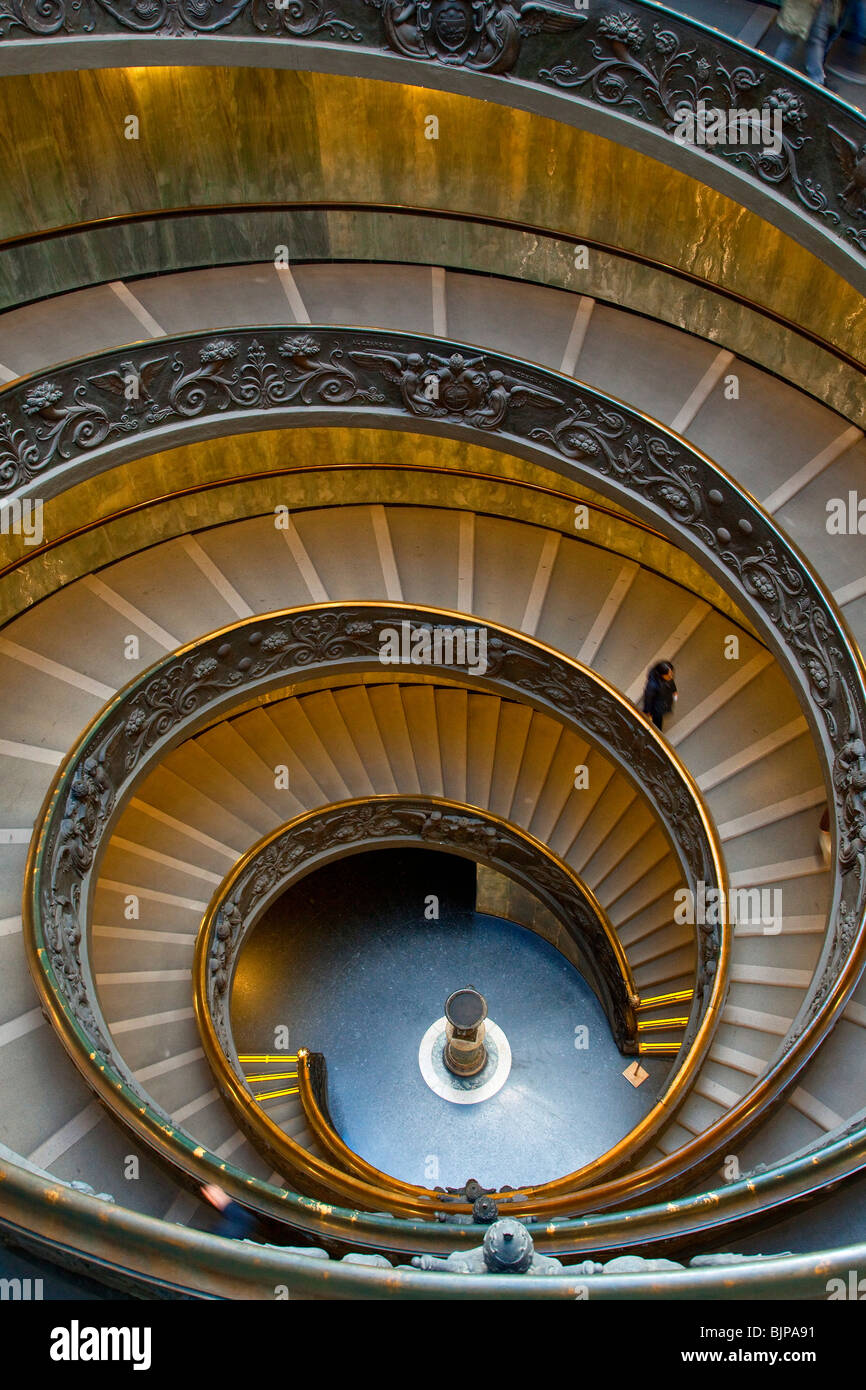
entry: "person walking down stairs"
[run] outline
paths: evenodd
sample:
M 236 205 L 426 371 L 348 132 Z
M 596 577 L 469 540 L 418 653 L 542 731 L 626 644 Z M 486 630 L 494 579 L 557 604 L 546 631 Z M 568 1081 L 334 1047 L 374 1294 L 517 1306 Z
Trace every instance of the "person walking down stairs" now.
M 826 85 L 824 62 L 832 38 L 836 34 L 841 16 L 842 0 L 783 0 L 776 23 L 783 35 L 772 57 L 792 68 L 792 58 L 799 41 L 805 41 L 805 70 L 808 77 L 817 84 Z
M 662 731 L 664 717 L 670 713 L 677 698 L 677 689 L 674 678 L 674 667 L 671 661 L 661 661 L 650 670 L 643 695 L 643 711 L 652 718 L 653 724 Z
M 200 1189 L 202 1198 L 220 1214 L 214 1233 L 229 1239 L 259 1241 L 266 1240 L 259 1221 L 254 1213 L 231 1198 L 216 1184 L 205 1184 Z

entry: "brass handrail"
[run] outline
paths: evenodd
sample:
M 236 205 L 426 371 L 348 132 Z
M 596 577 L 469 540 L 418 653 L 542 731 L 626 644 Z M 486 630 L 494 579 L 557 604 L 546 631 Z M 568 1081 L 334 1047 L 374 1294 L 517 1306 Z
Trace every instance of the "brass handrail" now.
M 316 1142 L 333 1160 L 339 1167 L 369 1182 L 380 1182 L 384 1179 L 389 1185 L 393 1184 L 399 1189 L 406 1185 L 392 1175 L 387 1175 L 370 1164 L 347 1145 L 324 1110 L 318 1093 L 313 1072 L 314 1055 L 306 1049 L 302 1049 L 299 1055 L 299 1097 L 306 1121 Z
M 446 345 L 411 335 L 310 328 L 301 337 L 317 354 L 331 345 L 361 364 L 341 374 L 355 418 L 375 390 L 377 418 L 411 419 L 415 429 L 473 432 L 583 477 L 657 519 L 663 528 L 700 556 L 755 617 L 794 676 L 826 761 L 836 773 L 831 801 L 837 825 L 837 855 L 830 931 L 805 1004 L 788 1035 L 786 1052 L 737 1106 L 706 1134 L 649 1171 L 594 1190 L 598 1201 L 619 1202 L 652 1190 L 712 1153 L 713 1147 L 749 1130 L 794 1078 L 838 1016 L 856 982 L 863 952 L 863 890 L 851 852 L 856 836 L 857 808 L 848 791 L 864 728 L 864 677 L 860 658 L 832 601 L 790 542 L 747 493 L 692 446 L 639 413 L 552 373 L 491 353 L 483 353 L 483 381 L 491 384 L 490 370 L 557 403 L 508 408 L 498 424 L 484 416 L 484 426 L 465 420 L 460 410 L 431 420 L 407 390 L 412 353 L 435 375 Z M 223 347 L 209 344 L 206 334 L 175 340 L 178 372 L 174 392 L 186 382 L 214 381 L 214 389 L 230 390 L 216 360 Z M 300 338 L 294 338 L 284 373 L 286 381 L 322 380 L 299 356 Z M 624 440 L 631 431 L 634 466 L 625 468 L 613 439 Z M 396 363 L 396 380 L 370 363 L 384 358 Z M 251 335 L 241 330 L 231 333 L 234 344 L 250 341 Z M 14 384 L 0 398 L 15 398 Z M 202 345 L 197 366 L 192 348 Z M 340 418 L 332 400 L 330 419 Z
M 289 848 L 303 827 L 315 829 L 325 816 L 366 806 L 388 812 L 390 807 L 419 805 L 472 814 L 480 820 L 504 824 L 498 817 L 439 798 L 380 795 L 338 803 L 331 807 L 304 813 L 260 840 L 245 853 L 214 893 L 198 933 L 193 970 L 193 996 L 202 1045 L 221 1091 L 249 1136 L 266 1150 L 275 1167 L 291 1170 L 295 1181 L 301 1164 L 316 1165 L 310 1154 L 275 1125 L 248 1094 L 231 1065 L 234 1049 L 227 1017 L 227 1006 L 234 964 L 249 923 L 245 917 L 240 923 L 237 884 L 254 875 L 256 865 L 261 858 L 273 859 L 273 849 L 283 841 Z M 688 1084 L 708 1046 L 716 1023 L 725 986 L 730 950 L 729 938 L 725 932 L 712 996 L 705 1013 L 696 1015 L 697 1034 L 690 1039 L 687 1053 L 665 1092 L 639 1126 L 599 1159 L 581 1170 L 529 1191 L 533 1204 L 549 1195 L 575 1188 L 586 1170 L 598 1174 L 617 1167 L 645 1146 L 685 1096 Z M 623 948 L 593 895 L 592 910 L 600 919 L 613 949 L 629 995 L 637 998 L 634 982 Z M 231 903 L 230 958 L 221 950 L 218 962 L 212 959 L 216 929 L 225 903 Z M 292 855 L 292 880 L 269 869 L 269 889 L 256 914 L 267 906 L 274 894 L 307 870 L 305 860 Z M 551 852 L 523 831 L 509 825 L 508 830 L 527 842 L 538 854 L 550 856 Z M 349 842 L 329 829 L 328 840 L 337 856 L 344 852 Z M 405 1183 L 397 1190 L 411 1192 L 415 1201 L 427 1190 Z M 340 1147 L 341 1160 L 355 1173 L 347 1146 Z M 520 1209 L 520 1191 L 508 1197 L 510 1209 Z M 724 874 L 720 851 L 716 846 L 716 873 Z M 223 977 L 218 995 L 213 994 L 216 971 Z M 219 1020 L 214 1020 L 213 997 L 220 999 Z M 706 829 L 710 822 L 701 802 L 698 807 Z M 380 1173 L 359 1159 L 363 1172 Z M 612 688 L 599 679 L 599 688 L 609 695 Z M 684 773 L 694 794 L 695 790 L 688 773 Z M 318 1174 L 315 1191 L 320 1191 Z
M 289 1295 L 329 1298 L 450 1300 L 476 1296 L 498 1300 L 563 1299 L 573 1303 L 577 1296 L 593 1300 L 725 1298 L 734 1282 L 740 1297 L 826 1298 L 830 1278 L 839 1278 L 847 1288 L 849 1271 L 866 1266 L 866 1244 L 796 1256 L 772 1256 L 744 1261 L 735 1256 L 717 1265 L 670 1272 L 587 1275 L 564 1269 L 561 1274 L 524 1279 L 510 1275 L 471 1275 L 413 1269 L 405 1264 L 383 1268 L 334 1258 L 334 1248 L 310 1250 L 229 1239 L 111 1205 L 0 1156 L 0 1182 L 4 1194 L 0 1227 L 11 1241 L 31 1254 L 137 1297 L 273 1300 L 276 1291 Z M 483 1227 L 435 1226 L 424 1231 L 442 1237 L 436 1247 L 444 1252 L 479 1245 Z M 375 1220 L 359 1214 L 350 1235 L 349 1250 L 364 1250 Z M 544 1231 L 534 1230 L 536 1245 L 544 1248 Z M 599 1253 L 612 1253 L 619 1247 L 601 1244 Z M 393 1222 L 379 1222 L 383 1237 Z
M 104 1085 L 118 1071 L 107 1027 L 102 1024 L 95 995 L 89 990 L 89 969 L 66 933 L 56 936 L 58 922 L 87 909 L 92 866 L 99 847 L 99 827 L 117 816 L 120 789 L 107 793 L 112 777 L 120 777 L 126 794 L 155 755 L 149 749 L 163 750 L 166 730 L 175 743 L 221 699 L 216 667 L 225 672 L 225 689 L 235 701 L 247 682 L 255 663 L 241 652 L 270 653 L 261 659 L 270 680 L 285 684 L 293 662 L 308 672 L 312 650 L 327 663 L 347 659 L 355 670 L 379 650 L 374 628 L 411 618 L 414 623 L 447 620 L 449 627 L 473 627 L 473 622 L 448 611 L 373 602 L 316 605 L 236 623 L 182 649 L 133 681 L 98 715 L 62 766 L 47 797 L 39 840 L 30 847 L 25 905 L 27 947 L 34 978 L 65 1044 L 84 1075 L 109 1097 L 109 1104 L 148 1142 L 163 1150 L 165 1142 L 154 1133 L 147 1104 L 127 1102 L 124 1089 Z M 724 888 L 727 880 L 714 829 L 692 777 L 658 733 L 604 680 L 535 640 L 485 622 L 492 667 L 480 684 L 512 683 L 521 690 L 521 662 L 528 660 L 526 697 L 545 706 L 544 681 L 552 678 L 558 715 L 596 738 L 632 780 L 654 788 L 664 826 L 663 804 L 677 822 L 666 826 L 692 884 L 699 878 Z M 626 1140 L 586 1171 L 605 1171 L 649 1138 L 684 1097 L 690 1080 L 710 1044 L 726 983 L 731 942 L 723 924 L 718 956 L 708 977 L 706 998 L 695 996 L 696 1031 L 685 1060 L 662 1099 Z M 88 843 L 68 856 L 62 838 L 74 824 L 64 810 L 88 797 L 94 814 L 87 821 Z M 379 1210 L 388 1203 L 353 1184 L 346 1199 Z M 691 815 L 692 863 L 676 843 L 676 833 L 684 834 Z M 169 716 L 159 692 L 172 690 L 180 703 L 177 715 Z M 326 1200 L 317 1174 L 309 1183 L 312 1194 Z M 566 694 L 581 714 L 578 720 L 562 708 Z M 668 776 L 682 789 L 678 800 L 664 785 Z M 70 1002 L 59 987 L 59 971 L 74 994 Z M 145 713 L 148 699 L 156 695 L 158 706 L 150 716 Z M 239 1086 L 228 1074 L 223 1079 L 230 1094 Z M 168 1157 L 181 1162 L 177 1148 L 170 1145 Z M 449 677 L 460 679 L 458 669 L 448 666 Z M 79 889 L 71 881 L 80 875 L 84 881 Z M 552 674 L 538 683 L 543 669 Z M 120 736 L 129 750 L 121 754 Z
M 598 972 L 604 985 L 613 970 L 618 971 L 629 1019 L 614 1023 L 617 1043 L 624 1028 L 633 1053 L 635 984 L 624 949 L 595 896 L 579 878 L 531 835 L 487 811 L 439 797 L 383 795 L 352 799 L 299 815 L 249 848 L 214 893 L 197 935 L 193 969 L 193 1000 L 203 1050 L 220 1089 L 242 1127 L 258 1147 L 263 1147 L 276 1167 L 303 1185 L 305 1164 L 314 1180 L 313 1192 L 320 1190 L 317 1160 L 271 1120 L 245 1086 L 251 1079 L 243 1074 L 229 1021 L 229 1002 L 234 975 L 247 936 L 275 897 L 315 868 L 355 851 L 359 843 L 371 846 L 413 842 L 487 862 L 522 881 L 533 865 L 521 860 L 516 867 L 510 851 L 511 844 L 524 845 L 545 871 L 546 888 L 536 890 L 568 929 L 569 923 L 557 879 L 561 877 L 573 901 L 586 900 L 584 918 L 593 917 L 610 947 L 610 959 Z M 394 1184 L 395 1191 L 417 1202 L 434 1200 L 430 1189 L 397 1180 L 368 1164 L 341 1140 L 311 1094 L 309 1051 L 298 1051 L 298 1090 L 305 1109 L 311 1104 L 311 1123 L 316 1137 L 342 1169 L 381 1188 L 383 1181 Z M 257 883 L 262 867 L 268 888 L 248 903 L 244 886 Z M 316 864 L 298 853 L 306 833 L 310 837 Z M 614 1149 L 618 1163 L 632 1150 L 626 1137 Z M 585 964 L 581 969 L 607 1008 L 602 991 Z M 497 845 L 478 843 L 489 829 L 495 830 Z M 655 1113 L 660 1124 L 669 1113 L 663 1098 Z M 579 949 L 585 926 L 580 923 L 571 935 Z M 291 866 L 284 872 L 278 869 L 281 846 Z M 506 1199 L 510 1206 L 519 1201 L 520 1189 L 512 1189 Z M 570 1181 L 565 1177 L 548 1186 L 555 1192 Z M 692 1070 L 695 1062 L 687 1053 L 682 1064 Z M 349 823 L 357 826 L 354 839 L 345 831 Z M 643 1129 L 641 1139 L 645 1143 L 653 1130 Z M 339 1192 L 339 1180 L 325 1173 Z M 582 951 L 585 962 L 592 968 L 593 960 Z M 438 1197 L 441 1206 L 450 1200 Z
M 573 869 L 529 831 L 484 808 L 452 798 L 421 793 L 379 793 L 332 802 L 301 813 L 259 839 L 239 859 L 212 896 L 197 934 L 192 987 L 201 1011 L 211 1017 L 221 1049 L 237 1064 L 229 1017 L 229 1002 L 234 976 L 246 938 L 272 901 L 316 867 L 342 858 L 362 846 L 409 842 L 446 851 L 489 865 L 533 892 L 564 926 L 579 957 L 579 970 L 595 993 L 608 1018 L 616 1045 L 628 1056 L 635 1042 L 637 988 L 624 946 L 595 893 Z M 261 871 L 268 886 L 257 891 Z

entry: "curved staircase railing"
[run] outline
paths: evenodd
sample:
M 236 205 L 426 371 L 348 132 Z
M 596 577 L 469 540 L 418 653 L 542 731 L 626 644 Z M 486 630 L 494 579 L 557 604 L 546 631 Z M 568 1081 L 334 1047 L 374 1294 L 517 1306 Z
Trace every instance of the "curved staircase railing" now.
M 136 345 L 24 379 L 0 390 L 0 492 L 7 497 L 59 491 L 68 479 L 97 472 L 188 432 L 227 433 L 261 423 L 363 423 L 480 438 L 586 481 L 641 514 L 693 553 L 755 619 L 793 675 L 839 784 L 834 800 L 844 870 L 861 905 L 866 891 L 852 886 L 863 876 L 864 809 L 852 791 L 862 756 L 866 699 L 861 661 L 833 604 L 800 555 L 755 501 L 692 445 L 619 402 L 549 371 L 494 354 L 406 334 L 310 328 L 302 332 L 267 328 L 237 330 L 222 338 L 201 334 L 163 340 L 158 348 Z M 130 375 L 144 386 L 138 402 L 126 402 L 121 384 Z
M 462 0 L 450 10 L 487 20 L 479 36 L 452 25 L 421 23 L 421 12 L 437 6 L 368 0 L 368 9 L 340 0 L 327 8 L 313 0 L 275 11 L 255 0 L 211 0 L 194 10 L 182 0 L 164 0 L 151 15 L 122 3 L 0 0 L 0 57 L 24 43 L 95 33 L 174 40 L 186 33 L 311 41 L 357 53 L 371 47 L 384 63 L 432 65 L 456 86 L 508 79 L 514 88 L 547 85 L 593 111 L 617 114 L 657 139 L 677 144 L 672 122 L 704 100 L 727 116 L 745 102 L 769 110 L 780 125 L 778 153 L 722 147 L 690 152 L 691 161 L 714 161 L 736 180 L 752 181 L 805 225 L 795 232 L 805 244 L 838 243 L 829 258 L 856 276 L 857 257 L 866 249 L 866 145 L 863 118 L 802 79 L 698 24 L 639 0 L 599 4 L 587 20 L 563 4 L 505 4 L 500 0 Z M 711 488 L 701 459 L 678 465 L 639 440 L 636 488 L 626 459 L 631 441 L 604 433 L 611 417 L 634 421 L 634 413 L 607 401 L 607 419 L 579 413 L 565 422 L 561 437 L 537 423 L 535 443 L 545 434 L 563 458 L 591 475 L 593 453 L 562 445 L 580 435 L 602 449 L 608 476 L 663 513 L 672 531 L 682 524 L 694 544 L 758 616 L 797 676 L 825 755 L 836 832 L 831 927 L 805 1006 L 794 1022 L 775 1073 L 776 1090 L 789 1084 L 843 1008 L 862 959 L 866 831 L 863 668 L 834 608 L 782 534 L 721 474 Z M 858 1120 L 846 1133 L 807 1156 L 712 1193 L 634 1212 L 631 1233 L 615 1239 L 664 1241 L 677 1221 L 708 1230 L 844 1177 L 866 1163 L 866 1128 Z M 96 1233 L 92 1247 L 111 1252 L 146 1284 L 154 1249 L 165 1258 L 166 1287 L 175 1287 L 177 1232 L 166 1242 L 163 1225 L 119 1211 L 101 1222 L 81 1194 L 65 1195 L 6 1163 L 7 1225 L 19 1215 L 36 1229 L 56 1202 L 54 1237 L 77 1245 L 81 1221 Z M 106 414 L 107 433 L 77 382 L 73 401 L 43 396 L 24 408 L 31 422 L 5 419 L 0 479 L 13 489 L 44 467 L 41 445 L 54 439 L 61 461 L 67 444 L 98 451 L 111 435 L 134 434 L 140 422 Z M 793 1289 L 821 1297 L 828 1276 L 863 1261 L 863 1247 L 736 1268 L 741 1290 Z M 261 1261 L 221 1252 L 222 1242 L 185 1230 L 179 1240 L 195 1259 L 197 1288 L 207 1284 L 209 1259 L 220 1264 L 215 1283 L 226 1289 L 242 1269 L 251 1288 L 276 1267 L 310 1280 L 306 1257 L 284 1252 Z M 345 1267 L 332 1279 L 335 1290 L 400 1291 L 425 1297 L 480 1292 L 464 1277 L 437 1276 Z M 85 765 L 67 804 L 67 864 L 91 853 L 92 812 L 104 793 L 100 765 Z M 479 375 L 486 378 L 475 420 L 465 408 L 444 411 L 450 425 L 495 431 L 520 403 L 514 381 L 491 381 L 493 355 L 485 353 Z M 597 1249 L 614 1240 L 615 1216 L 559 1224 L 549 1249 Z M 731 1268 L 666 1277 L 653 1291 L 667 1298 L 724 1289 Z M 420 418 L 405 351 L 392 370 L 408 413 Z M 757 1118 L 772 1099 L 767 1089 L 757 1103 L 751 1092 L 725 1123 L 727 1133 L 746 1133 L 741 1113 L 751 1097 Z M 610 1276 L 599 1296 L 621 1297 L 654 1289 Z M 571 1286 L 538 1279 L 533 1292 L 575 1297 Z M 498 1280 L 497 1296 L 528 1296 L 506 1280 Z M 587 62 L 575 58 L 575 36 L 593 55 Z M 440 381 L 444 363 L 432 361 L 420 365 Z M 145 402 L 149 425 L 158 424 L 153 397 Z M 248 405 L 229 391 L 228 412 Z M 253 374 L 229 382 L 247 392 Z M 358 1228 L 363 1240 L 373 1230 L 376 1218 Z M 127 1250 L 115 1238 L 122 1232 L 134 1238 Z M 339 385 L 326 403 L 340 405 Z
M 519 387 L 547 387 L 552 406 L 536 404 L 536 409 L 561 411 L 561 428 L 522 427 L 525 447 L 536 450 L 539 435 L 560 446 L 563 465 L 610 486 L 615 495 L 629 498 L 675 535 L 680 523 L 694 548 L 727 584 L 756 616 L 808 692 L 810 715 L 825 747 L 834 750 L 834 806 L 839 827 L 833 925 L 807 1004 L 792 1031 L 792 1043 L 775 1071 L 775 1079 L 789 1085 L 844 1005 L 858 969 L 863 811 L 858 785 L 862 761 L 862 671 L 837 614 L 798 555 L 752 501 L 698 453 L 657 425 L 598 394 L 549 374 L 485 353 L 476 364 L 483 407 L 502 380 L 489 378 L 497 363 L 511 368 L 497 440 L 513 446 L 521 407 L 515 403 Z M 403 393 L 410 354 L 397 352 L 397 365 L 386 360 L 381 375 L 357 382 L 356 401 L 378 379 L 389 410 L 417 422 L 415 396 Z M 448 408 L 447 398 L 441 415 L 424 419 L 424 427 L 481 429 L 465 409 Z M 726 1121 L 726 1133 L 743 1132 L 746 1109 L 758 1118 L 765 1107 L 750 1094 Z M 420 340 L 399 335 L 365 334 L 365 357 L 373 344 L 381 356 L 385 346 L 416 347 Z M 224 398 L 242 379 L 241 369 L 226 368 L 225 359 L 206 375 L 224 375 L 213 389 Z M 448 365 L 430 352 L 426 357 L 427 371 L 438 378 Z M 619 1202 L 653 1188 L 644 1178 L 618 1197 Z M 670 1180 L 675 1164 L 661 1164 L 651 1183 Z M 74 438 L 74 425 L 69 437 L 79 457 L 86 453 L 87 436 Z M 315 348 L 323 330 L 311 330 L 308 337 Z M 575 394 L 572 406 L 552 389 Z M 69 426 L 68 411 L 60 417 L 61 430 Z M 317 354 L 307 343 L 308 365 Z
M 181 1137 L 153 1107 L 117 1054 L 97 1001 L 88 952 L 89 910 L 100 855 L 127 796 L 167 749 L 250 694 L 330 671 L 380 669 L 385 650 L 391 667 L 418 671 L 412 649 L 390 651 L 390 636 L 404 627 L 428 638 L 428 665 L 458 680 L 469 678 L 452 659 L 479 626 L 464 617 L 392 603 L 326 604 L 242 621 L 166 658 L 128 686 L 99 714 L 56 776 L 28 862 L 25 895 L 25 942 L 35 982 L 54 1024 L 77 1066 L 102 1099 L 152 1148 L 190 1174 L 210 1160 L 189 1135 Z M 689 891 L 727 892 L 726 873 L 710 820 L 691 777 L 660 736 L 601 678 L 531 639 L 485 623 L 484 674 L 470 672 L 473 682 L 518 693 L 523 700 L 550 710 L 594 741 L 656 805 L 658 819 L 680 859 Z M 659 1102 L 641 1124 L 605 1158 L 589 1166 L 588 1173 L 604 1172 L 649 1138 L 685 1096 L 689 1082 L 709 1046 L 725 992 L 730 948 L 726 917 L 697 930 L 697 978 L 689 1029 L 682 1044 L 687 1056 Z M 307 1154 L 310 1189 L 323 1201 L 327 1196 Z M 266 1205 L 272 1205 L 272 1188 L 247 1181 L 246 1196 L 253 1187 Z M 199 955 L 200 999 L 207 982 L 204 953 Z M 241 1086 L 222 1070 L 229 1094 Z M 393 1205 L 404 1212 L 408 1203 L 395 1194 Z M 364 1197 L 352 1182 L 351 1200 Z M 305 818 L 314 832 L 317 818 Z M 339 1175 L 324 1175 L 336 1185 Z
M 387 794 L 346 800 L 300 815 L 250 848 L 213 895 L 198 935 L 193 987 L 199 1009 L 207 1013 L 216 1042 L 234 1066 L 238 1060 L 232 1037 L 229 1002 L 240 953 L 252 929 L 276 897 L 316 868 L 362 850 L 410 844 L 440 849 L 495 869 L 535 894 L 564 926 L 579 958 L 579 969 L 601 1002 L 619 1050 L 630 1056 L 636 1052 L 638 992 L 626 954 L 606 913 L 588 885 L 535 837 L 492 813 L 442 797 Z
M 413 845 L 449 851 L 496 869 L 534 892 L 564 925 L 578 953 L 581 968 L 607 1013 L 618 1047 L 629 1054 L 637 1051 L 635 1008 L 639 999 L 625 952 L 594 895 L 569 868 L 529 834 L 487 812 L 440 797 L 383 795 L 337 803 L 299 816 L 256 844 L 246 853 L 213 896 L 198 934 L 193 972 L 193 999 L 204 1052 L 224 1097 L 241 1127 L 279 1170 L 303 1191 L 312 1178 L 321 1191 L 316 1160 L 268 1117 L 249 1090 L 233 1038 L 230 1016 L 231 989 L 245 941 L 274 899 L 314 869 L 363 850 Z M 325 1092 L 310 1085 L 310 1053 L 298 1052 L 298 1087 L 316 1136 L 335 1165 L 381 1189 L 385 1184 L 422 1206 L 446 1206 L 449 1200 L 437 1191 L 398 1181 L 378 1170 L 347 1148 L 328 1121 Z M 689 1053 L 701 1020 L 697 1015 L 681 1046 L 682 1065 L 694 1068 Z M 670 1113 L 666 1097 L 661 1097 L 655 1118 L 659 1124 Z M 568 1178 L 544 1186 L 551 1192 L 567 1185 Z M 626 1141 L 616 1147 L 618 1162 L 626 1155 Z M 519 1201 L 520 1191 L 512 1188 L 506 1202 Z M 339 1189 L 331 1172 L 324 1177 Z M 642 1126 L 643 1141 L 651 1130 Z
M 6 472 L 9 487 L 46 480 L 51 464 L 56 486 L 68 469 L 102 467 L 132 451 L 140 453 L 169 427 L 242 428 L 246 418 L 288 424 L 299 418 L 358 424 L 368 411 L 377 424 L 478 437 L 582 478 L 645 516 L 692 551 L 754 618 L 793 676 L 827 764 L 837 844 L 830 930 L 807 998 L 772 1074 L 782 1085 L 789 1085 L 844 1006 L 859 972 L 862 946 L 866 817 L 862 794 L 864 689 L 861 662 L 833 605 L 796 550 L 748 495 L 686 442 L 618 402 L 546 371 L 492 353 L 476 354 L 409 335 L 313 329 L 290 338 L 285 330 L 241 330 L 223 339 L 201 335 L 166 341 L 160 369 L 149 372 L 146 400 L 131 414 L 117 398 L 96 399 L 94 365 L 117 375 L 126 360 L 140 374 L 152 360 L 150 346 L 111 354 L 18 383 L 0 394 L 0 403 L 9 402 L 7 438 L 15 441 Z M 741 1133 L 763 1113 L 751 1093 L 725 1120 L 727 1134 Z M 668 1159 L 652 1181 L 668 1181 L 676 1164 Z
M 742 1257 L 720 1254 L 660 1276 L 649 1267 L 628 1274 L 599 1264 L 592 1275 L 564 1271 L 525 1280 L 509 1275 L 476 1276 L 392 1266 L 388 1260 L 337 1258 L 337 1249 L 291 1247 L 239 1242 L 161 1221 L 121 1207 L 117 1208 L 0 1157 L 0 1176 L 5 1196 L 0 1226 L 15 1244 L 76 1272 L 88 1274 L 134 1296 L 273 1300 L 295 1295 L 321 1297 L 323 1268 L 326 1264 L 328 1297 L 360 1299 L 494 1297 L 498 1299 L 559 1298 L 573 1302 L 577 1296 L 594 1300 L 724 1298 L 734 1280 L 741 1297 L 826 1299 L 829 1279 L 839 1279 L 847 1287 L 848 1273 L 866 1263 L 866 1244 L 800 1256 Z M 468 1245 L 479 1245 L 482 1227 L 474 1226 Z M 449 1227 L 452 1246 L 458 1240 L 459 1227 Z
M 50 65 L 52 50 L 63 44 L 80 67 L 104 62 L 99 42 L 114 38 L 108 50 L 116 66 L 118 45 L 133 66 L 161 59 L 167 50 L 185 62 L 247 62 L 348 71 L 413 83 L 416 71 L 422 83 L 488 96 L 583 124 L 602 133 L 627 127 L 631 143 L 751 202 L 773 209 L 773 220 L 807 246 L 822 245 L 827 260 L 862 285 L 866 230 L 866 181 L 863 176 L 866 124 L 863 115 L 807 79 L 697 21 L 642 0 L 598 0 L 586 14 L 556 0 L 454 0 L 448 5 L 432 0 L 368 0 L 364 6 L 353 0 L 304 0 L 279 8 L 259 0 L 207 0 L 201 5 L 165 0 L 145 9 L 133 0 L 48 0 L 6 0 L 0 11 L 0 61 L 7 72 L 16 70 L 18 48 L 31 71 L 36 51 Z M 718 141 L 701 123 L 708 111 L 726 132 Z M 196 34 L 196 52 L 177 41 Z

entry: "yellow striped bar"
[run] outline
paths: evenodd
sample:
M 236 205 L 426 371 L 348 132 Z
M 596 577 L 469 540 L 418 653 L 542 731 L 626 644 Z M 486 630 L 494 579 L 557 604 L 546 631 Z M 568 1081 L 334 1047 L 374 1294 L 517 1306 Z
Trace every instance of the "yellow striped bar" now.
M 276 1056 L 255 1054 L 249 1054 L 247 1055 L 239 1055 L 238 1061 L 243 1064 L 283 1064 L 297 1061 L 297 1054 L 281 1054 Z
M 690 988 L 653 997 L 642 998 L 636 1008 L 637 1012 L 652 1008 L 690 1001 L 695 991 Z

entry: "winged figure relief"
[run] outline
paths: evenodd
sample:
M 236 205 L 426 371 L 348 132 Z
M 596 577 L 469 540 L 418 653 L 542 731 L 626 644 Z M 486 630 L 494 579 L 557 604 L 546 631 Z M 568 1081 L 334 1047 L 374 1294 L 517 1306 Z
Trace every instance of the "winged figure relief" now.
M 521 35 L 528 36 L 541 32 L 550 33 L 562 33 L 574 30 L 587 20 L 588 15 L 574 12 L 569 13 L 566 9 L 557 9 L 534 0 L 528 0 L 519 8 L 518 23 Z
M 843 201 L 852 212 L 861 214 L 866 213 L 866 143 L 858 149 L 855 143 L 833 126 L 828 128 L 832 147 L 838 159 L 847 182 L 840 195 Z
M 509 406 L 520 406 L 532 403 L 547 408 L 563 405 L 559 398 L 496 369 L 487 371 L 483 357 L 465 358 L 460 352 L 444 358 L 431 353 L 426 359 L 419 353 L 397 354 L 378 351 L 351 351 L 352 361 L 378 369 L 386 379 L 399 386 L 404 407 L 413 415 L 430 418 L 458 417 L 479 428 L 494 429 L 502 424 Z
M 172 413 L 169 406 L 159 407 L 151 388 L 169 360 L 168 355 L 143 362 L 138 366 L 130 360 L 122 361 L 118 368 L 90 378 L 91 384 L 104 393 L 120 398 L 124 404 L 124 413 L 138 414 L 146 412 L 149 420 L 157 421 Z
M 540 33 L 563 33 L 577 28 L 588 17 L 567 8 L 530 0 L 515 4 L 508 0 L 367 0 L 382 12 L 388 43 L 397 51 L 411 57 L 434 59 L 450 65 L 464 65 L 479 71 L 502 73 L 509 70 L 518 59 L 523 38 Z
M 417 353 L 402 355 L 376 351 L 353 351 L 348 354 L 352 360 L 360 364 L 378 369 L 386 380 L 398 385 L 404 406 L 412 414 L 436 418 L 448 413 L 439 404 L 436 396 L 428 384 L 433 374 L 425 365 L 424 357 Z

